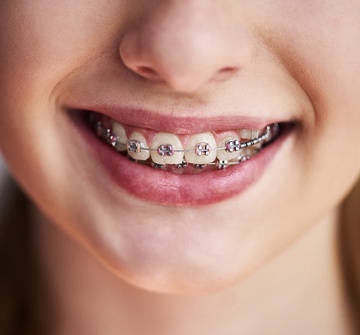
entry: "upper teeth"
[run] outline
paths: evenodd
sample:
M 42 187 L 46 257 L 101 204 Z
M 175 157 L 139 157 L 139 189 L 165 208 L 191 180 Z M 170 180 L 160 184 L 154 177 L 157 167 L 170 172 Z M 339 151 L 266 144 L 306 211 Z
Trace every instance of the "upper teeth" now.
M 116 122 L 115 121 L 112 125 L 112 129 L 113 133 L 117 136 L 118 140 L 117 144 L 116 145 L 116 149 L 119 151 L 126 151 L 127 149 L 127 141 L 128 141 L 125 130 L 123 126 Z
M 195 164 L 206 164 L 215 161 L 216 157 L 216 142 L 214 136 L 210 133 L 204 133 L 200 134 L 196 134 L 191 136 L 186 145 L 185 149 L 185 160 L 190 163 Z
M 183 150 L 182 144 L 178 136 L 168 133 L 157 133 L 155 137 L 152 142 L 151 147 L 155 148 L 155 150 L 151 150 L 151 155 L 152 161 L 158 164 L 178 164 L 182 163 L 184 154 L 182 150 Z
M 140 161 L 147 161 L 151 156 L 151 161 L 158 166 L 170 164 L 180 166 L 184 166 L 185 162 L 200 166 L 208 164 L 212 164 L 216 165 L 220 168 L 226 167 L 229 162 L 235 164 L 257 152 L 263 143 L 270 141 L 277 132 L 278 125 L 276 124 L 266 127 L 264 131 L 243 129 L 231 133 L 227 132 L 222 135 L 214 135 L 210 132 L 197 134 L 185 137 L 184 144 L 179 136 L 169 133 L 160 132 L 155 135 L 149 145 L 145 136 L 139 131 L 132 131 L 128 137 L 125 127 L 117 122 L 113 121 L 110 127 L 105 127 L 101 121 L 97 121 L 96 126 L 97 134 L 108 141 L 118 151 L 127 151 L 128 155 L 134 159 Z M 214 163 L 217 159 L 218 163 Z
M 137 132 L 133 132 L 130 137 L 130 138 L 127 142 L 127 149 L 128 153 L 133 159 L 140 160 L 147 160 L 150 156 L 150 152 L 149 150 L 145 150 L 147 147 L 146 139 L 145 138 L 141 133 Z

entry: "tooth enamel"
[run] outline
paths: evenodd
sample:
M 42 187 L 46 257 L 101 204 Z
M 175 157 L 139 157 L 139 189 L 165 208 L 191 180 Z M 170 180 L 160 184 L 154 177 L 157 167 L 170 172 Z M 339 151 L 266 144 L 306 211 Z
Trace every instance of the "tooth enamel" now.
M 127 141 L 128 141 L 124 127 L 120 124 L 116 122 L 113 122 L 112 125 L 112 131 L 118 138 L 118 142 L 121 142 L 116 144 L 115 149 L 118 151 L 126 151 L 127 149 Z
M 188 163 L 197 164 L 204 164 L 212 162 L 216 159 L 216 142 L 214 136 L 210 133 L 201 133 L 203 134 L 198 134 L 191 136 L 187 142 L 185 149 L 186 150 L 185 155 L 185 159 Z
M 225 161 L 237 158 L 238 157 L 242 154 L 241 151 L 242 150 L 234 150 L 233 152 L 229 152 L 224 149 L 220 149 L 222 150 L 217 150 L 217 156 L 218 160 L 223 161 Z M 233 137 L 225 137 L 225 138 L 220 140 L 217 144 L 217 147 L 220 148 L 225 147 L 227 142 L 230 141 L 237 139 Z M 238 137 L 237 140 L 239 140 Z
M 241 149 L 241 151 L 240 155 L 243 157 L 252 156 L 258 152 L 258 148 L 254 147 L 246 147 L 248 148 Z
M 251 130 L 251 135 L 250 139 L 255 139 L 259 137 L 259 135 L 260 131 L 258 130 Z
M 239 134 L 242 139 L 246 139 L 249 140 L 254 139 L 258 137 L 259 137 L 259 135 L 260 131 L 258 130 L 241 129 L 240 131 L 239 129 Z
M 251 130 L 244 129 L 240 129 L 242 130 L 239 130 L 239 135 L 241 139 L 249 140 L 251 138 L 252 132 Z
M 216 137 L 219 139 L 217 144 L 215 138 L 210 132 L 192 135 L 188 139 L 188 136 L 178 136 L 174 134 L 166 133 L 159 133 L 155 134 L 151 145 L 148 145 L 146 138 L 140 131 L 133 131 L 130 137 L 127 139 L 125 127 L 115 121 L 106 119 L 102 120 L 90 116 L 89 120 L 97 136 L 110 145 L 117 151 L 123 151 L 127 150 L 129 156 L 135 160 L 142 161 L 156 169 L 175 172 L 185 170 L 189 162 L 194 169 L 205 169 L 207 171 L 212 168 L 223 169 L 236 164 L 244 162 L 259 152 L 265 144 L 276 139 L 279 132 L 279 124 L 272 124 L 261 130 L 240 129 L 235 131 L 227 131 L 221 135 L 217 133 Z M 184 149 L 180 138 L 184 137 L 186 145 Z
M 136 152 L 135 147 L 137 147 L 137 149 L 144 148 L 148 148 L 147 143 L 145 138 L 141 133 L 137 132 L 133 132 L 129 138 L 128 142 L 127 149 L 129 156 L 136 160 L 147 160 L 150 156 L 150 151 L 148 150 L 140 150 L 140 152 Z
M 181 164 L 183 161 L 184 152 L 178 152 L 175 150 L 183 150 L 182 144 L 178 136 L 168 133 L 158 133 L 153 140 L 151 146 L 152 149 L 155 149 L 155 151 L 151 151 L 151 157 L 153 162 L 159 164 Z
M 248 140 L 252 140 L 258 138 L 260 135 L 260 131 L 258 130 L 240 129 L 239 132 L 240 138 L 246 141 Z M 255 145 L 254 147 L 258 148 L 258 150 L 261 146 L 260 142 L 259 144 Z
M 260 131 L 258 130 L 252 130 L 251 133 L 251 138 L 250 138 L 251 140 L 254 139 L 258 138 L 260 135 Z M 259 144 L 254 145 L 254 148 L 259 149 L 260 149 L 262 144 L 261 143 L 257 143 Z

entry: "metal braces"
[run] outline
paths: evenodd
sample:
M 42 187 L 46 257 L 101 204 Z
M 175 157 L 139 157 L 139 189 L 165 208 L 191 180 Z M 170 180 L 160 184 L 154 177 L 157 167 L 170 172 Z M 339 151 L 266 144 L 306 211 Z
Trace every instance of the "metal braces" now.
M 265 129 L 265 133 L 257 138 L 245 142 L 241 142 L 237 139 L 232 139 L 225 142 L 225 146 L 213 148 L 212 149 L 208 143 L 204 142 L 196 144 L 195 148 L 190 150 L 182 149 L 175 149 L 173 145 L 169 144 L 163 144 L 156 148 L 152 148 L 144 147 L 142 142 L 131 138 L 127 143 L 120 142 L 117 136 L 111 132 L 111 129 L 103 127 L 101 121 L 97 121 L 96 126 L 96 131 L 98 136 L 104 138 L 108 143 L 114 147 L 118 145 L 126 146 L 130 152 L 139 153 L 143 151 L 157 152 L 161 156 L 171 156 L 176 152 L 180 152 L 184 153 L 189 152 L 195 152 L 196 155 L 201 156 L 208 156 L 211 151 L 215 151 L 224 150 L 229 153 L 232 153 L 236 151 L 262 143 L 270 141 L 274 137 L 275 137 L 279 130 L 279 125 L 277 124 L 268 125 Z
M 209 144 L 205 142 L 203 142 L 196 144 L 194 149 L 190 150 L 179 149 L 175 149 L 173 145 L 169 144 L 162 144 L 157 148 L 146 148 L 142 142 L 134 139 L 130 139 L 125 143 L 120 142 L 117 136 L 108 128 L 104 127 L 101 121 L 95 121 L 95 130 L 97 135 L 113 147 L 123 146 L 127 148 L 128 152 L 137 153 L 144 151 L 156 152 L 161 156 L 171 156 L 176 152 L 186 153 L 187 152 L 193 152 L 199 156 L 208 156 L 211 151 L 215 151 L 224 150 L 229 153 L 240 151 L 242 149 L 252 147 L 256 145 L 270 142 L 279 132 L 279 124 L 277 123 L 266 126 L 264 134 L 254 139 L 245 142 L 241 142 L 237 139 L 233 139 L 226 141 L 224 146 L 215 148 L 211 148 Z M 249 159 L 258 152 L 260 148 L 251 155 L 244 156 L 240 155 L 236 158 L 229 161 L 216 159 L 214 162 L 203 164 L 190 164 L 184 160 L 179 164 L 159 164 L 151 161 L 133 160 L 142 164 L 150 165 L 154 168 L 160 170 L 167 169 L 167 166 L 171 165 L 179 169 L 185 169 L 190 165 L 196 169 L 204 169 L 208 166 L 214 166 L 220 169 L 224 169 L 232 165 L 236 165 Z

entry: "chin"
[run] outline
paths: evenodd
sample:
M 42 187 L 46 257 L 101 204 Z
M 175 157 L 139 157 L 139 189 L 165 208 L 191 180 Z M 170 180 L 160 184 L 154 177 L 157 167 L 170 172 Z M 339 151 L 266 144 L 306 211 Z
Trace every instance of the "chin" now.
M 104 267 L 124 282 L 140 289 L 156 293 L 187 295 L 205 294 L 226 289 L 240 282 L 255 270 L 265 260 L 262 250 L 253 249 L 251 243 L 241 242 L 234 231 L 226 227 L 222 228 L 211 222 L 207 222 L 207 226 L 173 221 L 170 229 L 167 221 L 163 221 L 162 224 L 154 222 L 137 222 L 137 228 L 132 227 L 134 222 L 123 220 L 119 234 L 114 234 L 114 229 L 110 229 L 111 233 L 98 232 L 95 236 L 85 236 L 86 247 L 92 255 L 100 261 L 100 265 Z

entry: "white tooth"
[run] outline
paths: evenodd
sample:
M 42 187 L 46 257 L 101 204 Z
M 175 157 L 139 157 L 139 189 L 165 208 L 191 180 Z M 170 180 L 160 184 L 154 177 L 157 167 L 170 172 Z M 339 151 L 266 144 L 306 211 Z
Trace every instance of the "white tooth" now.
M 130 149 L 129 144 L 136 144 L 136 143 L 142 148 L 148 148 L 148 146 L 145 138 L 141 133 L 137 132 L 133 132 L 129 138 L 128 142 L 127 149 L 129 156 L 136 160 L 147 160 L 150 156 L 150 151 L 148 150 L 140 150 L 140 152 L 134 152 Z M 135 143 L 133 142 L 131 141 L 135 141 Z
M 168 133 L 158 133 L 153 140 L 151 146 L 152 149 L 155 149 L 155 151 L 151 151 L 151 157 L 153 162 L 159 164 L 178 164 L 182 163 L 184 154 L 183 152 L 177 152 L 173 150 L 183 150 L 182 144 L 178 136 Z
M 241 156 L 246 157 L 246 156 L 250 156 L 250 157 L 254 155 L 258 152 L 258 149 L 254 147 L 246 147 L 248 148 L 241 149 Z
M 242 142 L 254 139 L 258 138 L 260 134 L 260 132 L 259 130 L 255 130 L 242 129 L 238 131 L 240 132 L 239 133 L 241 140 L 242 138 Z M 259 148 L 261 147 L 261 143 L 254 145 L 254 147 Z
M 258 130 L 252 130 L 252 132 L 251 139 L 255 139 L 259 137 L 260 135 L 260 131 Z M 260 149 L 262 145 L 262 143 L 259 143 L 253 146 L 253 147 L 257 149 Z
M 259 130 L 251 130 L 251 135 L 250 139 L 255 139 L 259 137 L 259 132 L 260 134 Z
M 115 147 L 116 150 L 119 151 L 126 151 L 127 149 L 127 141 L 128 141 L 124 127 L 120 124 L 116 122 L 112 122 L 112 132 L 117 136 L 120 143 L 118 143 Z
M 240 138 L 248 140 L 251 138 L 252 132 L 251 130 L 246 129 L 243 129 L 239 130 L 239 132 Z
M 255 143 L 254 148 L 259 149 L 262 147 L 262 143 L 257 143 L 259 144 L 256 144 Z
M 230 152 L 228 152 L 224 149 L 222 149 L 217 151 L 217 156 L 218 160 L 228 161 L 229 160 L 234 159 L 238 157 L 242 154 L 241 151 L 241 150 Z M 217 144 L 217 146 L 218 148 L 227 146 L 226 145 L 226 142 L 232 140 L 236 139 L 239 140 L 239 138 L 233 137 L 225 137 L 225 138 L 220 140 Z
M 185 159 L 188 163 L 197 164 L 204 164 L 209 163 L 215 161 L 216 157 L 216 142 L 214 136 L 210 133 L 203 133 L 201 134 L 197 134 L 190 137 L 186 145 L 185 150 L 192 150 L 185 152 Z

